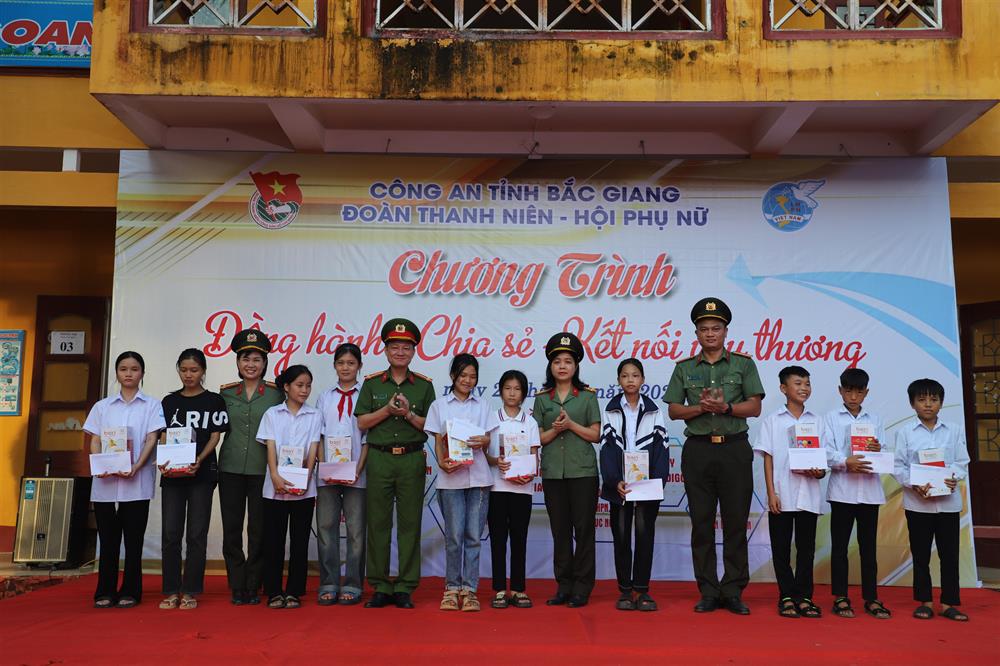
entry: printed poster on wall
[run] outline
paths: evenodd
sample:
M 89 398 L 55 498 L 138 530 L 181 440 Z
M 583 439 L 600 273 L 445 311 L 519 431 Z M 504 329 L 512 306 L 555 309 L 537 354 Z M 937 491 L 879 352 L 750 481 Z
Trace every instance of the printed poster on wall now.
M 0 416 L 18 416 L 21 412 L 21 386 L 23 378 L 23 362 L 25 338 L 25 330 L 0 330 Z
M 728 339 L 731 349 L 754 356 L 766 389 L 765 415 L 781 406 L 777 374 L 787 364 L 805 365 L 812 374 L 811 410 L 820 414 L 838 407 L 837 378 L 846 367 L 861 366 L 873 376 L 866 408 L 883 415 L 890 439 L 914 417 L 906 398 L 907 383 L 920 376 L 936 377 L 948 391 L 942 418 L 963 423 L 946 167 L 941 159 L 875 160 L 690 160 L 679 165 L 650 160 L 585 161 L 133 151 L 122 153 L 112 330 L 112 354 L 135 348 L 146 357 L 145 391 L 158 396 L 180 387 L 173 363 L 183 347 L 200 346 L 210 358 L 208 381 L 213 387 L 237 379 L 229 342 L 240 328 L 257 327 L 275 342 L 268 373 L 302 362 L 313 370 L 315 395 L 335 382 L 331 354 L 341 341 L 356 342 L 364 352 L 363 375 L 387 367 L 378 333 L 387 319 L 403 315 L 418 323 L 424 335 L 412 368 L 433 378 L 438 396 L 451 384 L 446 373 L 451 356 L 468 351 L 481 359 L 479 395 L 498 407 L 498 377 L 509 368 L 526 372 L 532 395 L 544 381 L 544 341 L 562 329 L 579 335 L 586 349 L 580 377 L 594 388 L 602 407 L 616 391 L 616 366 L 631 355 L 645 363 L 645 393 L 660 404 L 674 364 L 698 351 L 689 310 L 703 296 L 722 298 L 734 311 Z M 690 525 L 680 468 L 683 423 L 668 420 L 671 472 L 657 524 L 654 579 L 691 580 Z M 889 499 L 880 516 L 879 573 L 886 584 L 908 584 L 910 561 L 899 487 L 890 476 L 882 478 Z M 444 574 L 442 523 L 434 488 L 439 468 L 428 446 L 423 540 L 424 574 Z M 747 528 L 754 579 L 772 579 L 763 473 L 755 461 L 756 487 Z M 551 541 L 539 478 L 528 548 L 529 576 L 551 578 Z M 615 577 L 607 505 L 601 501 L 597 512 L 599 577 Z M 962 583 L 976 584 L 970 515 L 962 515 Z M 829 580 L 829 517 L 821 517 L 817 540 L 817 580 Z M 209 557 L 220 557 L 220 520 L 215 515 Z M 152 529 L 146 539 L 147 557 L 159 557 L 159 535 Z M 489 548 L 483 548 L 482 570 L 489 572 Z M 750 420 L 752 439 L 760 419 Z

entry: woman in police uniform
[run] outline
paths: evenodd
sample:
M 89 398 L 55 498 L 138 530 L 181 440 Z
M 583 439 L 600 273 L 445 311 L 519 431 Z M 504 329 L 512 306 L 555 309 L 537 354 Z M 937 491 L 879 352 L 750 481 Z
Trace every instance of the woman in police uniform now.
M 242 330 L 234 336 L 231 347 L 236 356 L 237 368 L 240 380 L 221 387 L 220 393 L 225 401 L 230 425 L 219 454 L 219 493 L 223 530 L 223 553 L 233 605 L 258 604 L 263 562 L 263 490 L 267 461 L 267 449 L 255 440 L 263 415 L 269 408 L 282 402 L 283 396 L 274 384 L 263 379 L 268 364 L 267 355 L 271 350 L 270 341 L 263 332 L 256 330 Z M 247 551 L 243 551 L 244 517 L 246 517 Z
M 545 384 L 536 395 L 532 413 L 539 426 L 541 445 L 541 474 L 553 540 L 554 574 L 558 585 L 556 595 L 547 601 L 547 605 L 565 605 L 578 608 L 587 604 L 595 581 L 595 519 L 598 487 L 598 467 L 593 444 L 599 440 L 601 415 L 595 393 L 579 379 L 579 363 L 584 357 L 582 342 L 572 333 L 562 332 L 551 337 L 545 348 L 548 361 Z

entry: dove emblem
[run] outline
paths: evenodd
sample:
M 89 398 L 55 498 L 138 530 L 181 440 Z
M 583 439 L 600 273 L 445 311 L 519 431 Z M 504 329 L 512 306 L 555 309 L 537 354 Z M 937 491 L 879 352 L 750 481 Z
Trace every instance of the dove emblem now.
M 814 196 L 816 192 L 826 184 L 826 180 L 804 180 L 796 183 L 786 182 L 779 183 L 771 187 L 764 196 L 762 202 L 762 211 L 765 219 L 771 226 L 780 231 L 791 232 L 800 230 L 809 223 L 819 203 Z

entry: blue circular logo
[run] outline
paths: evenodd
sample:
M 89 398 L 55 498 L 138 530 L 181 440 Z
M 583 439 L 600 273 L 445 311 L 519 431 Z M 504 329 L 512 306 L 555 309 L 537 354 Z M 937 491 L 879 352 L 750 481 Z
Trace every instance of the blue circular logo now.
M 794 232 L 803 228 L 811 221 L 815 208 L 820 204 L 812 195 L 825 184 L 826 180 L 812 180 L 795 183 L 785 182 L 774 185 L 766 192 L 762 200 L 762 212 L 765 219 L 773 228 L 785 232 Z

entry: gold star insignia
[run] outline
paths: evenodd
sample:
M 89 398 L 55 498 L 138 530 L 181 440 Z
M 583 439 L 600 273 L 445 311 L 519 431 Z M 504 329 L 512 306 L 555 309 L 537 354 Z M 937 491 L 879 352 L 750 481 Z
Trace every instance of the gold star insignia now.
M 271 188 L 276 196 L 279 195 L 284 194 L 285 187 L 277 179 L 271 184 Z
M 708 311 L 715 311 L 716 309 L 716 304 L 713 302 L 707 302 L 705 306 L 705 310 Z

